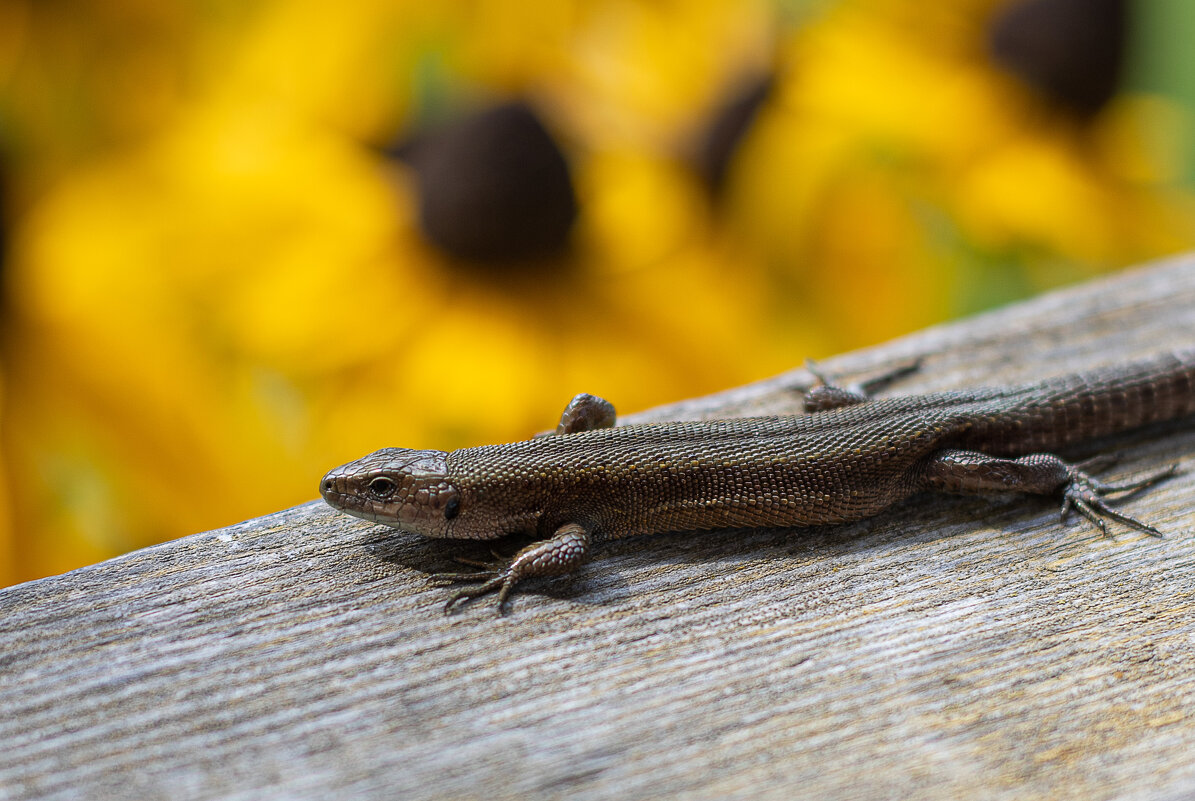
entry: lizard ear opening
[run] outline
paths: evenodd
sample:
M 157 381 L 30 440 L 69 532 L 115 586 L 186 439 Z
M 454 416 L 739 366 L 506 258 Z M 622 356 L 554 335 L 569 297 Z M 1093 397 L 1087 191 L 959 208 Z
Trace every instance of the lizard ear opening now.
M 452 520 L 459 514 L 460 508 L 460 501 L 459 496 L 454 495 L 447 503 L 444 508 L 444 514 L 445 520 Z

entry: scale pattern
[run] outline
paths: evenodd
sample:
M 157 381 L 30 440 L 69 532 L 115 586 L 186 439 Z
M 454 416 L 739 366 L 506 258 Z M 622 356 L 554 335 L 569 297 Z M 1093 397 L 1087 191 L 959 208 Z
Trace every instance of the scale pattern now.
M 1195 413 L 1195 352 L 1186 350 L 1127 365 L 1027 385 L 879 399 L 817 414 L 626 426 L 460 450 L 446 454 L 447 478 L 460 493 L 461 517 L 432 536 L 488 540 L 519 529 L 549 536 L 562 525 L 580 523 L 596 540 L 679 530 L 833 524 L 868 517 L 930 484 L 925 481 L 926 461 L 944 450 L 964 449 L 1004 457 L 1061 450 L 1079 442 Z

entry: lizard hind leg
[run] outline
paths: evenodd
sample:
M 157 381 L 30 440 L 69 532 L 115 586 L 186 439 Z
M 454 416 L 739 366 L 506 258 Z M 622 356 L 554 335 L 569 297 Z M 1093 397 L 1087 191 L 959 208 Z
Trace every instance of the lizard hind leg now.
M 497 591 L 497 612 L 503 615 L 505 603 L 520 581 L 531 578 L 572 574 L 591 557 L 590 534 L 580 524 L 567 524 L 560 527 L 551 538 L 533 543 L 525 547 L 508 560 L 499 558 L 492 562 L 464 561 L 484 569 L 475 572 L 440 573 L 430 576 L 431 580 L 439 584 L 452 584 L 469 583 L 473 585 L 460 590 L 449 598 L 445 607 L 445 612 L 451 612 L 456 605 Z
M 805 412 L 826 411 L 865 402 L 872 399 L 874 393 L 885 388 L 891 383 L 918 371 L 921 366 L 921 360 L 917 360 L 894 367 L 880 374 L 861 382 L 844 386 L 839 385 L 819 367 L 813 359 L 806 359 L 806 368 L 819 383 L 807 391 L 804 396 Z
M 1172 475 L 1177 470 L 1177 464 L 1139 480 L 1120 484 L 1105 483 L 1088 474 L 1081 466 L 1073 465 L 1052 454 L 1032 454 L 1015 459 L 1000 458 L 973 451 L 951 449 L 935 453 L 921 464 L 920 486 L 950 492 L 975 493 L 1012 491 L 1043 495 L 1062 494 L 1062 519 L 1072 510 L 1076 511 L 1100 530 L 1106 537 L 1109 533 L 1106 520 L 1110 519 L 1153 536 L 1163 536 L 1157 528 L 1113 508 L 1109 502 L 1111 496 L 1130 493 L 1144 489 Z

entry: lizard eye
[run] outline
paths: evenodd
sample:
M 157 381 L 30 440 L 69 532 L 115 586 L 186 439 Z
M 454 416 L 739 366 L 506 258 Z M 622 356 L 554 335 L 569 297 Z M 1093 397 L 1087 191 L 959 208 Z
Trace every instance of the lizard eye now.
M 390 497 L 394 492 L 397 485 L 393 479 L 383 476 L 378 476 L 371 480 L 368 486 L 370 494 L 379 500 L 384 500 Z

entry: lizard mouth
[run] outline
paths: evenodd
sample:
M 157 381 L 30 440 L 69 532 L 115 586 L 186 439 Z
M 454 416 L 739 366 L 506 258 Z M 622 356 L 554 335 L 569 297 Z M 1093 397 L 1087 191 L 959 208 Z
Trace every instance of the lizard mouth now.
M 339 502 L 349 494 L 345 474 L 344 467 L 340 466 L 328 471 L 320 481 L 320 495 L 330 504 L 340 508 Z
M 410 529 L 396 519 L 396 515 L 389 510 L 386 504 L 365 496 L 348 470 L 352 464 L 336 468 L 325 475 L 320 482 L 320 493 L 326 503 L 338 511 L 371 522 L 406 531 Z
M 375 508 L 375 504 L 341 488 L 335 478 L 330 478 L 326 476 L 321 482 L 320 488 L 321 494 L 326 503 L 335 509 L 346 514 L 375 523 L 386 523 Z
M 346 489 L 343 478 L 337 475 L 339 467 L 324 476 L 320 483 L 320 493 L 326 503 L 338 510 L 361 517 L 367 516 L 362 501 Z
M 353 516 L 373 522 L 379 522 L 378 515 L 373 503 L 352 491 L 348 484 L 348 479 L 343 472 L 343 468 L 336 468 L 325 475 L 320 483 L 320 494 L 326 502 L 335 509 Z

